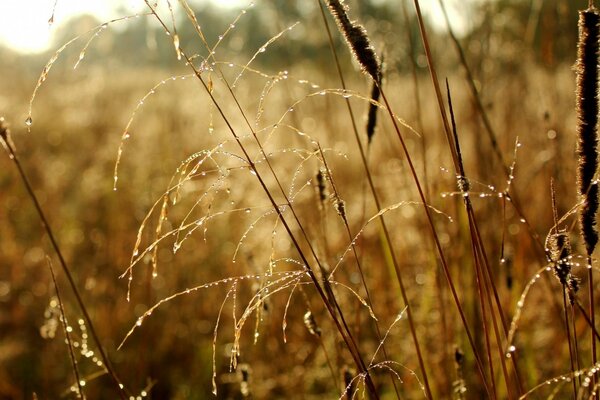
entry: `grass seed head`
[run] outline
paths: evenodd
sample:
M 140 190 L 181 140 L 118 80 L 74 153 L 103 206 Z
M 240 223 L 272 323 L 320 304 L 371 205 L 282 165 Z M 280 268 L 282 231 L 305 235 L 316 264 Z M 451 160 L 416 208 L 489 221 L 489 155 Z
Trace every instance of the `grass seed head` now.
M 361 66 L 362 70 L 369 75 L 373 80 L 378 82 L 380 78 L 380 63 L 373 47 L 370 42 L 365 28 L 361 25 L 349 19 L 348 14 L 348 8 L 342 0 L 329 0 L 328 5 L 330 11 L 334 17 L 355 58 Z
M 559 231 L 551 235 L 549 239 L 549 257 L 552 264 L 554 273 L 562 285 L 568 285 L 571 271 L 571 246 L 567 231 Z
M 597 184 L 592 183 L 598 167 L 598 140 L 597 129 L 599 105 L 598 90 L 598 54 L 600 34 L 599 26 L 600 16 L 594 7 L 579 13 L 579 32 L 576 89 L 576 101 L 578 144 L 578 193 L 583 199 L 584 205 L 580 212 L 580 224 L 583 238 L 585 242 L 588 255 L 592 253 L 597 243 L 598 239 L 595 216 L 598 206 L 598 193 Z

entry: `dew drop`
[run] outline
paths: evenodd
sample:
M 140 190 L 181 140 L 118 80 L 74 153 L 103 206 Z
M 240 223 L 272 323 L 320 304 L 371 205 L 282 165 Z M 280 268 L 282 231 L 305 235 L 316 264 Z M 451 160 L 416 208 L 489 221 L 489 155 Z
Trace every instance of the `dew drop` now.
M 25 121 L 26 126 L 31 126 L 33 122 L 32 118 L 31 117 L 30 115 Z

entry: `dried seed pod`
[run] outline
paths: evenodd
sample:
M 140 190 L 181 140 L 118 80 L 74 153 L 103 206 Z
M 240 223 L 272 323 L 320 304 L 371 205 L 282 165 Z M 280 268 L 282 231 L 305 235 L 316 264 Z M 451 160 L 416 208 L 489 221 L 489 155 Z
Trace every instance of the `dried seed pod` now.
M 551 235 L 548 240 L 549 242 L 548 254 L 550 261 L 553 265 L 554 274 L 559 280 L 562 285 L 567 285 L 569 282 L 569 278 L 571 270 L 571 255 L 572 257 L 570 241 L 566 231 L 559 231 Z
M 370 144 L 375 133 L 375 129 L 377 124 L 377 118 L 378 106 L 373 102 L 378 102 L 380 98 L 381 93 L 380 86 L 383 80 L 383 68 L 384 67 L 380 66 L 379 75 L 377 80 L 372 82 L 372 86 L 370 100 L 373 101 L 369 103 L 366 129 L 368 141 Z M 382 65 L 383 63 L 383 57 L 382 59 Z
M 323 202 L 327 199 L 326 180 L 326 173 L 323 169 L 319 169 L 319 170 L 316 176 L 318 190 L 319 196 L 320 201 Z
M 570 290 L 568 294 L 570 303 L 572 305 L 576 304 L 575 303 L 576 295 L 580 288 L 580 279 L 571 274 L 569 278 L 568 286 Z
M 361 66 L 362 70 L 369 75 L 374 81 L 378 81 L 380 76 L 380 64 L 377 56 L 371 44 L 366 31 L 364 27 L 349 19 L 348 14 L 348 7 L 344 4 L 343 0 L 328 0 L 328 7 L 335 19 L 355 58 Z
M 584 204 L 580 212 L 580 224 L 583 238 L 585 242 L 588 255 L 592 253 L 598 240 L 595 215 L 598 208 L 598 191 L 597 184 L 592 183 L 598 167 L 598 140 L 597 129 L 599 104 L 598 85 L 598 54 L 600 34 L 599 26 L 600 16 L 594 7 L 579 13 L 579 32 L 576 87 L 576 101 L 578 144 L 577 148 L 578 156 L 578 192 Z

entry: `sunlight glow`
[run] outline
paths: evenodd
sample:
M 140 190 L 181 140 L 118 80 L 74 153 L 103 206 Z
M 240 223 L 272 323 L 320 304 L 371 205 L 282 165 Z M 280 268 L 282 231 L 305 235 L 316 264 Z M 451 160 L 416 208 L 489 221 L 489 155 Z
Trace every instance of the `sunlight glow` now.
M 54 30 L 71 17 L 80 14 L 92 14 L 101 21 L 105 21 L 118 17 L 133 14 L 144 10 L 144 0 L 111 1 L 107 0 L 97 1 L 79 0 L 3 0 L 0 3 L 0 45 L 6 46 L 23 53 L 33 53 L 45 51 L 49 48 Z M 249 3 L 249 1 L 237 0 L 211 0 L 214 5 L 230 8 L 242 6 Z M 54 24 L 48 24 L 52 16 L 55 2 L 56 8 L 54 14 Z M 191 5 L 198 2 L 190 1 Z

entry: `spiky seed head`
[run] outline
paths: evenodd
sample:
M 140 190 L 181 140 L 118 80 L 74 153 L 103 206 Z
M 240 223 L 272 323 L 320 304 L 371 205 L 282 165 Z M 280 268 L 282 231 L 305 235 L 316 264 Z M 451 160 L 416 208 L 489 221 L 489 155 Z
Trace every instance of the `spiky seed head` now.
M 577 147 L 578 159 L 578 193 L 584 203 L 580 211 L 580 227 L 586 247 L 587 254 L 591 255 L 598 241 L 598 235 L 595 216 L 598 209 L 598 191 L 597 184 L 593 180 L 598 168 L 598 134 L 597 129 L 599 105 L 598 82 L 598 55 L 600 35 L 600 16 L 594 7 L 579 13 L 579 30 L 578 53 L 576 69 L 577 73 L 576 86 L 576 103 L 578 143 Z
M 566 231 L 559 231 L 549 236 L 549 259 L 552 264 L 554 273 L 562 285 L 567 285 L 571 270 L 571 247 L 569 237 Z
M 350 48 L 352 53 L 360 65 L 362 70 L 369 75 L 374 81 L 378 81 L 380 76 L 380 63 L 373 47 L 370 42 L 365 28 L 354 21 L 351 21 L 348 16 L 348 7 L 344 4 L 343 0 L 328 0 L 328 6 L 330 11 L 334 17 L 338 26 Z

